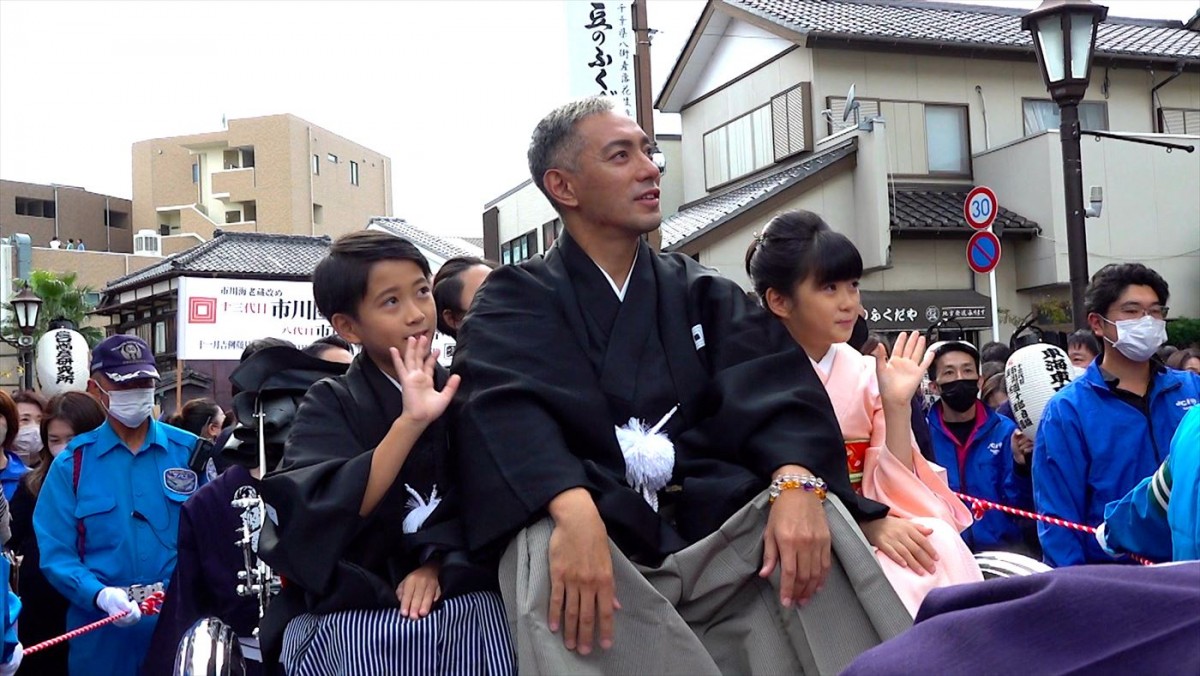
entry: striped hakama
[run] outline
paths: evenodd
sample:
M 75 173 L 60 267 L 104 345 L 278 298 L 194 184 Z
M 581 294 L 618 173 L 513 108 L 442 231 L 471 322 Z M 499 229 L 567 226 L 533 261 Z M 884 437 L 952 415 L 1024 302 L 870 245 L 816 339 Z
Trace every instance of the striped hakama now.
M 419 620 L 404 618 L 398 608 L 344 611 L 320 615 L 310 613 L 297 616 L 288 625 L 284 633 L 281 661 L 290 676 L 361 675 L 423 675 L 474 674 L 490 676 L 506 676 L 516 673 L 512 646 L 502 598 L 494 592 L 475 592 L 444 600 L 433 613 Z

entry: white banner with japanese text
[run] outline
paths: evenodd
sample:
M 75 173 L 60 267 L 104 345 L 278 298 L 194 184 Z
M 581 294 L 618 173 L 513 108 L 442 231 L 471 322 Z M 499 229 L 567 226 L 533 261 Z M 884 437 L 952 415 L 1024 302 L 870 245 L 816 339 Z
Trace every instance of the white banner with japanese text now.
M 632 21 L 632 9 L 629 1 L 592 2 L 576 0 L 567 0 L 565 4 L 568 29 L 568 61 L 570 94 L 572 98 L 581 98 L 598 94 L 613 96 L 621 101 L 626 113 L 631 117 L 636 117 L 636 99 L 633 58 L 636 41 Z
M 257 338 L 274 337 L 286 340 L 301 348 L 334 332 L 329 322 L 317 311 L 310 282 L 181 277 L 178 281 L 177 344 L 178 358 L 184 360 L 237 360 L 246 346 Z

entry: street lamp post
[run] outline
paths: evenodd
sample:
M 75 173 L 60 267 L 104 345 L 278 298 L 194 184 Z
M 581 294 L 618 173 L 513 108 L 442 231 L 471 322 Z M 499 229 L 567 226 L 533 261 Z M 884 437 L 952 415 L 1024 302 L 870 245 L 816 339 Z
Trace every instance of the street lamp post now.
M 33 334 L 36 328 L 40 309 L 43 302 L 26 284 L 23 289 L 11 298 L 15 322 L 21 334 L 18 338 L 15 345 L 19 352 L 19 357 L 23 371 L 23 389 L 29 390 L 33 389 L 33 372 L 34 368 L 32 357 L 34 343 Z
M 1060 136 L 1062 151 L 1067 230 L 1067 243 L 1070 279 L 1073 323 L 1076 329 L 1087 328 L 1084 294 L 1088 281 L 1088 269 L 1080 142 L 1081 133 L 1078 106 L 1088 87 L 1097 26 L 1107 15 L 1107 8 L 1086 0 L 1044 0 L 1042 5 L 1022 17 L 1022 29 L 1031 32 L 1039 65 L 1049 93 L 1060 109 Z

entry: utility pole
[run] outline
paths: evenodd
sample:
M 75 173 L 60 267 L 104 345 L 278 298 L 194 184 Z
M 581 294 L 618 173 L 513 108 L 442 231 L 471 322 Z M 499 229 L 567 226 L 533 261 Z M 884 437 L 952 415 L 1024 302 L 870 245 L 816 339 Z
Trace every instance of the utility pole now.
M 646 5 L 647 0 L 635 0 L 632 4 L 633 24 L 635 36 L 634 74 L 636 116 L 637 122 L 652 141 L 655 139 L 653 112 L 650 45 L 650 31 L 648 23 Z M 653 250 L 657 251 L 661 250 L 661 231 L 657 229 L 648 234 L 648 242 Z

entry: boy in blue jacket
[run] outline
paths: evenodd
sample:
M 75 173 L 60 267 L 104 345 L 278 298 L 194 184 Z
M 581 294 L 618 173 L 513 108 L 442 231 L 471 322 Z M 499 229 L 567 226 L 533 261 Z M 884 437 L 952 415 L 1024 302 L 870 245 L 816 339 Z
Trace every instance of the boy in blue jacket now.
M 1013 421 L 990 410 L 979 399 L 979 352 L 967 342 L 946 342 L 936 349 L 934 362 L 930 369 L 931 389 L 941 397 L 939 403 L 931 408 L 927 418 L 932 438 L 935 462 L 946 469 L 948 484 L 952 490 L 994 502 L 1021 508 L 1030 506 L 1030 492 L 1028 480 L 1013 474 L 1012 437 L 1017 428 Z M 1024 551 L 1021 533 L 1012 517 L 998 511 L 988 511 L 961 535 L 972 551 L 1000 549 Z
M 1102 523 L 1106 504 L 1122 498 L 1144 478 L 1152 475 L 1167 457 L 1171 440 L 1186 411 L 1200 402 L 1200 375 L 1167 369 L 1151 358 L 1166 339 L 1168 285 L 1157 272 L 1137 263 L 1107 265 L 1094 275 L 1084 296 L 1090 329 L 1104 345 L 1103 356 L 1092 363 L 1084 374 L 1059 391 L 1047 404 L 1038 428 L 1032 468 L 1035 502 L 1040 513 L 1091 526 Z M 1038 524 L 1045 562 L 1055 567 L 1115 561 L 1089 534 L 1045 524 Z

